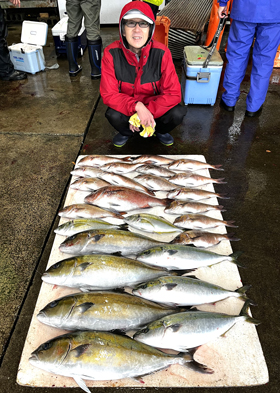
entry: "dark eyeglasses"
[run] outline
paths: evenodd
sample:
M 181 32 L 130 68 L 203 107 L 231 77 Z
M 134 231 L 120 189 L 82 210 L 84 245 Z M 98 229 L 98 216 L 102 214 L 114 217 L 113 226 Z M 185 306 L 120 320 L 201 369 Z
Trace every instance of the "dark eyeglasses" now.
M 129 20 L 125 22 L 125 25 L 130 28 L 135 28 L 137 24 L 140 28 L 147 28 L 149 27 L 149 23 L 145 21 L 142 21 L 138 22 L 130 20 L 129 22 Z

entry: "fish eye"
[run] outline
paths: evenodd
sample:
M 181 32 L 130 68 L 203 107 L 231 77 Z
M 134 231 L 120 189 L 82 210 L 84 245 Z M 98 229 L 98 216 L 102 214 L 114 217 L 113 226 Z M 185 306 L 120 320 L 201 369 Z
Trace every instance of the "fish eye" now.
M 147 327 L 143 329 L 142 328 L 141 333 L 145 334 L 148 333 L 150 329 Z
M 58 305 L 58 301 L 56 300 L 54 301 L 52 301 L 49 305 L 50 308 L 53 308 L 57 306 Z
M 147 250 L 143 252 L 143 255 L 148 255 L 152 252 L 149 250 Z
M 43 344 L 42 344 L 40 348 L 40 350 L 44 350 L 43 351 L 50 349 L 48 348 L 51 348 L 52 344 L 51 342 L 47 342 Z
M 60 267 L 61 263 L 59 262 L 58 262 L 51 266 L 52 269 L 56 269 Z

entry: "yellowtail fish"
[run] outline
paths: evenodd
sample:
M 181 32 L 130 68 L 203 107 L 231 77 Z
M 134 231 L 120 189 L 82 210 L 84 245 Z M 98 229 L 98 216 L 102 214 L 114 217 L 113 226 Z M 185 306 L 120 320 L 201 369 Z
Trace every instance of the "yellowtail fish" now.
M 229 315 L 221 313 L 198 311 L 189 311 L 171 315 L 160 319 L 151 323 L 147 326 L 134 334 L 134 339 L 143 343 L 157 347 L 172 349 L 178 351 L 186 351 L 191 348 L 195 348 L 209 342 L 213 341 L 224 334 L 238 322 L 247 322 L 258 326 L 260 322 L 250 316 L 248 312 L 250 301 L 246 301 L 239 315 Z
M 166 166 L 172 170 L 186 171 L 187 170 L 194 171 L 204 169 L 208 169 L 223 170 L 220 165 L 211 165 L 207 163 L 195 160 L 187 159 L 178 159 L 180 160 L 176 160 Z
M 45 283 L 73 288 L 78 288 L 84 292 L 92 290 L 109 290 L 117 288 L 122 288 L 127 286 L 132 287 L 140 283 L 163 276 L 168 274 L 175 275 L 174 271 L 169 273 L 163 268 L 153 267 L 132 259 L 112 255 L 96 254 L 69 258 L 58 262 L 53 265 L 43 274 L 42 279 Z
M 106 331 L 119 330 L 126 331 L 136 329 L 145 324 L 169 314 L 176 312 L 176 308 L 169 308 L 140 298 L 136 296 L 125 293 L 110 292 L 102 291 L 95 291 L 91 292 L 71 294 L 55 300 L 46 305 L 37 315 L 38 320 L 47 325 L 61 329 L 70 330 L 95 330 Z
M 189 364 L 192 370 L 195 366 L 197 371 L 208 373 L 213 373 L 213 371 L 205 366 L 193 360 L 192 355 L 188 353 L 175 355 L 168 354 L 134 340 L 129 337 L 105 332 L 78 332 L 80 331 L 59 336 L 44 343 L 31 353 L 29 360 L 30 364 L 34 366 L 55 374 L 72 377 L 80 388 L 86 392 L 91 393 L 83 380 L 117 380 L 125 378 L 140 378 L 144 376 L 166 368 L 173 364 L 178 364 L 188 368 Z
M 126 212 L 132 210 L 139 209 L 148 208 L 156 206 L 166 206 L 167 200 L 154 197 L 142 192 L 128 188 L 119 186 L 107 186 L 93 192 L 84 199 L 85 203 L 92 204 L 104 208 L 120 212 Z
M 211 266 L 225 261 L 233 263 L 239 266 L 236 261 L 241 252 L 237 252 L 227 256 L 227 255 L 218 254 L 207 250 L 202 250 L 189 246 L 177 244 L 164 244 L 166 245 L 156 246 L 141 252 L 137 254 L 137 258 L 136 259 L 150 265 L 162 267 L 171 270 L 188 270 L 197 269 L 201 267 Z
M 165 218 L 150 214 L 140 213 L 124 217 L 124 222 L 130 226 L 136 229 L 146 232 L 162 234 L 163 233 L 171 233 L 175 232 L 182 231 L 181 229 L 177 227 L 167 220 Z
M 227 290 L 217 285 L 209 283 L 205 281 L 190 277 L 177 277 L 163 276 L 154 280 L 139 284 L 133 291 L 133 294 L 145 299 L 170 306 L 192 306 L 210 303 L 214 303 L 229 297 L 235 297 L 245 300 L 247 299 L 246 292 L 251 286 L 245 286 L 233 291 Z
M 66 223 L 62 224 L 55 229 L 54 232 L 59 235 L 66 236 L 71 236 L 77 233 L 93 229 L 114 229 L 118 228 L 118 225 L 111 224 L 107 222 L 100 219 L 77 219 L 75 220 L 67 221 Z

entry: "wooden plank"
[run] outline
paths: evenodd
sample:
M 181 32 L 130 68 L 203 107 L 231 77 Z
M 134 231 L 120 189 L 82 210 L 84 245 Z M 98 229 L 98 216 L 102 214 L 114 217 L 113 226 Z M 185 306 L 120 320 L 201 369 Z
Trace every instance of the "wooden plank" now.
M 144 377 L 144 383 L 141 387 L 214 387 L 249 386 L 265 384 L 269 380 L 267 367 L 255 326 L 245 322 L 238 322 L 225 336 L 200 347 L 195 354 L 195 359 L 214 369 L 214 374 L 201 374 L 178 365 L 173 365 L 166 370 Z M 65 295 L 78 292 L 78 290 L 52 286 L 43 282 L 40 291 L 23 350 L 17 377 L 17 381 L 20 385 L 38 387 L 78 387 L 72 378 L 52 374 L 30 365 L 28 359 L 31 353 L 42 343 L 54 337 L 67 332 L 44 325 L 37 320 L 36 315 L 49 302 Z M 236 265 L 228 262 L 222 262 L 211 267 L 201 268 L 196 272 L 196 276 L 206 281 L 220 285 L 228 290 L 235 290 L 243 285 Z M 244 303 L 239 299 L 233 297 L 213 304 L 200 306 L 199 309 L 208 311 L 221 312 L 233 315 L 238 315 Z M 86 381 L 87 387 L 139 387 L 139 383 L 131 379 L 124 379 L 116 381 Z M 58 248 L 65 237 L 56 234 L 47 267 L 49 267 L 60 260 L 70 257 L 71 255 L 61 253 Z M 69 188 L 64 206 L 76 203 L 82 203 L 84 198 L 89 193 L 75 190 Z M 229 255 L 233 252 L 229 241 L 222 241 L 219 245 L 211 247 L 211 251 L 225 255 Z M 156 207 L 145 211 L 163 216 L 172 221 L 177 217 L 165 214 L 162 207 Z M 190 155 L 186 156 L 167 156 L 175 159 L 180 158 L 189 158 L 205 162 L 204 156 L 198 155 Z M 214 218 L 223 219 L 220 211 L 212 211 L 206 214 Z M 217 198 L 210 198 L 204 203 L 218 204 Z M 200 188 L 210 191 L 215 191 L 213 185 L 208 185 Z M 225 226 L 215 229 L 216 233 L 226 233 Z M 202 176 L 211 176 L 208 170 L 198 171 Z M 176 235 L 165 235 L 164 241 L 171 241 Z M 157 197 L 165 197 L 167 193 L 157 192 Z M 128 175 L 132 178 L 139 174 L 134 172 Z M 65 223 L 66 219 L 61 218 L 59 224 Z M 216 177 L 223 172 L 215 172 Z M 155 235 L 154 238 L 158 239 L 160 235 Z M 159 239 L 163 239 L 162 234 Z M 72 181 L 77 178 L 73 177 Z

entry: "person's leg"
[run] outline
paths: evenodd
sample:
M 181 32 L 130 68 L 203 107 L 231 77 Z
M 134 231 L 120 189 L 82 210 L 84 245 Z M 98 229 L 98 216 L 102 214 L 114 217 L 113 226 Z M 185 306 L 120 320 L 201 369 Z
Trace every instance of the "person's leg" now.
M 79 0 L 66 0 L 66 9 L 68 16 L 67 34 L 65 38 L 66 51 L 69 64 L 69 76 L 76 76 L 82 69 L 82 67 L 78 65 L 77 61 L 78 59 L 78 35 L 81 28 L 83 14 L 81 9 Z
M 181 124 L 185 115 L 187 111 L 187 108 L 182 106 L 178 104 L 159 118 L 155 119 L 156 125 L 156 130 L 155 134 L 162 144 L 168 146 L 173 145 L 174 141 L 173 137 L 169 134 L 175 127 Z
M 228 40 L 226 57 L 228 61 L 225 71 L 223 85 L 225 91 L 222 96 L 222 99 L 226 106 L 233 107 L 233 110 L 240 94 L 240 85 L 245 75 L 250 53 L 250 49 L 252 45 L 257 25 L 256 23 L 250 23 L 233 20 L 230 29 Z
M 113 142 L 114 146 L 119 147 L 121 147 L 125 145 L 128 140 L 133 134 L 133 133 L 129 128 L 129 119 L 130 117 L 123 114 L 113 109 L 108 107 L 107 112 L 106 110 L 105 117 L 108 119 L 109 123 L 119 132 L 113 138 Z
M 251 75 L 251 80 L 250 89 L 246 101 L 247 107 L 247 111 L 252 112 L 258 111 L 261 107 L 265 100 L 269 84 L 270 77 L 273 70 L 275 56 L 276 56 L 277 49 L 280 43 L 280 23 L 276 23 L 272 24 L 258 24 L 256 34 L 256 38 L 253 50 L 253 61 Z
M 10 53 L 8 49 L 6 38 L 8 33 L 7 25 L 4 16 L 4 12 L 0 6 L 0 80 L 12 81 L 25 79 L 27 78 L 27 74 L 21 71 L 14 70 L 14 66 L 10 58 Z

